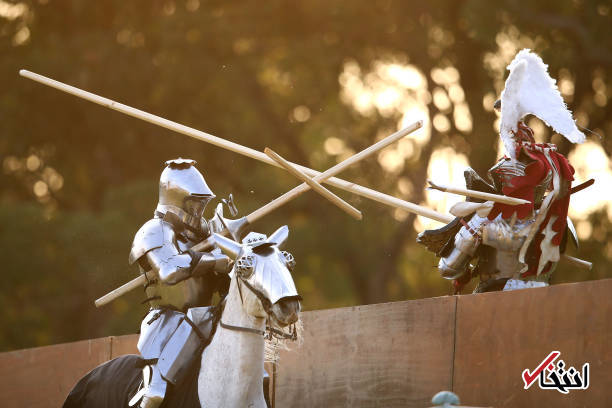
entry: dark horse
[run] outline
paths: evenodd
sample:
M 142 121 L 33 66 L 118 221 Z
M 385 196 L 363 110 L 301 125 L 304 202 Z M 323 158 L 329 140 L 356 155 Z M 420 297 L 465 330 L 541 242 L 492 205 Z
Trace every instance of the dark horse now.
M 85 375 L 74 387 L 63 404 L 63 408 L 91 407 L 120 408 L 128 408 L 128 402 L 137 391 L 142 378 L 142 368 L 145 362 L 139 355 L 124 355 L 109 361 L 95 368 Z M 197 363 L 191 368 L 185 379 L 175 387 L 171 386 L 160 408 L 170 407 L 193 408 L 200 408 L 200 403 L 198 397 L 198 375 L 200 366 L 198 358 Z M 264 381 L 264 395 L 268 406 L 270 406 L 268 384 L 269 384 L 267 377 Z
M 142 369 L 145 361 L 138 355 L 124 355 L 107 362 L 93 369 L 78 382 L 72 390 L 63 404 L 63 408 L 89 407 L 128 408 L 128 402 L 137 391 L 142 378 Z M 197 386 L 199 368 L 199 358 L 183 381 L 175 387 L 170 387 L 161 407 L 173 407 L 200 408 Z

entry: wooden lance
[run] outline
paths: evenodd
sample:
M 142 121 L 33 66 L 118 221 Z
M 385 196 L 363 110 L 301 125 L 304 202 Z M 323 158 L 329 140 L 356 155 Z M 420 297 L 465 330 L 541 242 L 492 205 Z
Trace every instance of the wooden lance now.
M 198 130 L 120 103 L 80 89 L 32 72 L 23 69 L 19 71 L 21 76 L 100 105 L 142 120 L 191 137 L 260 161 L 282 168 L 280 164 L 261 152 Z M 432 219 L 443 222 L 438 213 L 430 209 L 377 191 L 352 182 L 333 177 L 325 179 L 325 183 L 375 201 Z M 289 163 L 293 166 L 298 168 L 306 174 L 312 177 L 318 176 L 321 172 L 293 163 Z M 403 129 L 409 133 L 422 127 L 422 122 L 418 121 Z
M 26 70 L 19 70 L 21 76 L 100 105 L 165 128 L 197 139 L 278 167 L 282 167 L 282 165 L 261 152 L 172 121 L 120 103 Z M 454 217 L 436 211 L 377 191 L 333 176 L 324 180 L 324 182 L 333 186 L 393 207 L 443 223 L 449 223 Z M 311 177 L 315 177 L 321 174 L 317 171 L 294 163 L 289 163 Z M 564 258 L 568 259 L 577 266 L 590 269 L 591 263 L 564 255 Z M 419 121 L 405 129 L 411 132 L 421 127 L 423 122 Z
M 316 185 L 322 188 L 319 183 L 336 174 L 344 170 L 349 166 L 358 162 L 390 145 L 415 130 L 419 128 L 422 122 L 418 121 L 416 127 L 412 126 L 398 131 L 339 163 L 312 179 L 310 179 L 291 164 L 276 154 L 275 159 L 283 162 L 283 166 L 290 168 L 292 172 L 297 171 L 305 183 L 298 186 L 267 204 L 254 211 L 245 217 L 247 222 L 250 224 L 266 215 L 310 189 L 310 185 Z M 147 282 L 147 277 L 142 274 L 118 288 L 101 297 L 94 302 L 97 308 L 102 306 L 123 295 L 143 285 Z M 336 203 L 339 201 L 345 204 L 355 211 L 355 215 L 361 216 L 360 212 L 327 190 L 323 188 L 327 193 L 323 193 L 324 197 L 329 199 Z M 193 246 L 192 250 L 207 250 L 212 244 L 209 237 L 208 239 Z M 274 156 L 274 152 L 266 147 L 267 154 Z
M 530 201 L 518 198 L 511 197 L 503 195 L 494 194 L 452 186 L 448 186 L 436 183 L 428 179 L 430 186 L 429 188 L 441 191 L 485 200 L 511 205 L 517 205 L 530 204 Z

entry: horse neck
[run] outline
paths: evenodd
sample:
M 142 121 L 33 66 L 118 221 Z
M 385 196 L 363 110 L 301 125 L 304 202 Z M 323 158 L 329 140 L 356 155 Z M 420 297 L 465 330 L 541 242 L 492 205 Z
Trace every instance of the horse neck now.
M 263 390 L 264 337 L 254 333 L 224 329 L 218 324 L 214 337 L 203 353 L 198 384 L 199 395 L 202 406 L 242 406 L 265 407 Z M 232 279 L 224 310 L 221 319 L 224 324 L 235 326 L 254 328 L 260 330 L 265 330 L 265 319 L 251 317 L 244 310 L 235 279 Z

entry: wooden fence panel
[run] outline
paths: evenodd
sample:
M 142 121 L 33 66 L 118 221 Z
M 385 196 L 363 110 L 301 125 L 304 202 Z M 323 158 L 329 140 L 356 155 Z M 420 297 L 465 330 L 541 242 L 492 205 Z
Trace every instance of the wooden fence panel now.
M 612 303 L 610 299 L 612 292 L 612 279 L 579 283 L 558 285 L 546 288 L 463 296 L 458 297 L 453 389 L 467 405 L 485 405 L 499 407 L 612 407 Z M 584 363 L 590 363 L 590 387 L 586 390 L 572 390 L 566 395 L 554 390 L 541 390 L 536 383 L 527 390 L 523 389 L 522 373 L 524 369 L 534 370 L 552 350 L 559 350 L 568 370 L 570 365 L 580 370 Z
M 110 337 L 57 345 L 0 353 L 0 392 L 2 396 L 1 407 L 14 408 L 39 408 L 60 407 L 67 395 L 79 378 L 96 366 L 110 359 L 111 354 Z
M 111 359 L 115 358 L 122 355 L 129 354 L 140 354 L 137 348 L 137 344 L 139 335 L 135 334 L 131 334 L 133 335 L 115 336 L 110 337 L 111 341 Z
M 275 396 L 277 407 L 425 407 L 430 405 L 431 398 L 437 391 L 451 388 L 454 333 L 455 297 L 439 298 L 308 312 L 303 313 L 304 333 L 303 345 L 298 349 L 282 353 L 277 371 Z
M 456 391 L 464 404 L 472 406 L 517 407 L 582 407 L 609 406 L 612 399 L 612 303 L 609 298 L 612 288 L 612 279 L 510 292 L 447 297 L 302 313 L 305 330 L 303 347 L 282 354 L 276 370 L 268 366 L 277 407 L 426 407 L 435 393 L 444 389 Z M 0 392 L 3 407 L 58 407 L 79 378 L 96 366 L 119 355 L 136 353 L 137 335 L 127 335 L 0 353 Z M 554 390 L 540 390 L 536 384 L 524 391 L 521 376 L 523 369 L 533 370 L 553 349 L 561 352 L 561 359 L 577 368 L 586 362 L 590 363 L 590 387 L 586 390 L 574 390 L 564 396 Z

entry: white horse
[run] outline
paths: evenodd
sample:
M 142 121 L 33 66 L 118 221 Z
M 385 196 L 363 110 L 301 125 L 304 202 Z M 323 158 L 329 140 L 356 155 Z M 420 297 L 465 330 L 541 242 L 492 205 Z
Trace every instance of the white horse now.
M 229 256 L 236 260 L 231 275 L 231 283 L 222 315 L 213 338 L 202 354 L 201 366 L 198 382 L 198 392 L 201 405 L 211 407 L 247 407 L 262 408 L 266 407 L 263 393 L 264 335 L 267 327 L 273 333 L 284 335 L 276 327 L 282 328 L 297 322 L 300 309 L 299 297 L 290 272 L 294 264 L 293 256 L 278 249 L 285 241 L 288 235 L 288 227 L 282 226 L 267 239 L 265 235 L 252 233 L 246 236 L 241 244 L 216 234 L 215 239 L 220 248 Z
M 198 392 L 202 406 L 219 407 L 266 407 L 263 392 L 264 337 L 267 322 L 270 326 L 284 327 L 297 322 L 300 309 L 299 297 L 289 270 L 293 268 L 294 262 L 292 256 L 277 249 L 286 241 L 289 229 L 285 226 L 280 228 L 267 239 L 264 235 L 250 233 L 241 244 L 216 234 L 215 239 L 220 248 L 229 256 L 236 260 L 232 271 L 230 288 L 226 298 L 225 307 L 213 338 L 202 354 L 202 361 L 198 383 Z
M 184 381 L 171 389 L 164 400 L 164 407 L 243 407 L 266 408 L 263 390 L 265 336 L 274 336 L 278 338 L 295 339 L 295 327 L 300 311 L 300 299 L 290 272 L 295 264 L 293 257 L 289 253 L 279 250 L 288 237 L 288 228 L 284 225 L 267 238 L 264 234 L 250 233 L 241 244 L 216 234 L 215 239 L 222 250 L 236 261 L 230 274 L 231 282 L 222 313 L 212 339 L 202 353 L 200 369 Z M 119 357 L 93 369 L 78 382 L 65 401 L 64 408 L 81 407 L 126 407 L 142 379 L 142 357 L 134 355 Z M 285 333 L 282 329 L 292 325 L 291 333 Z

